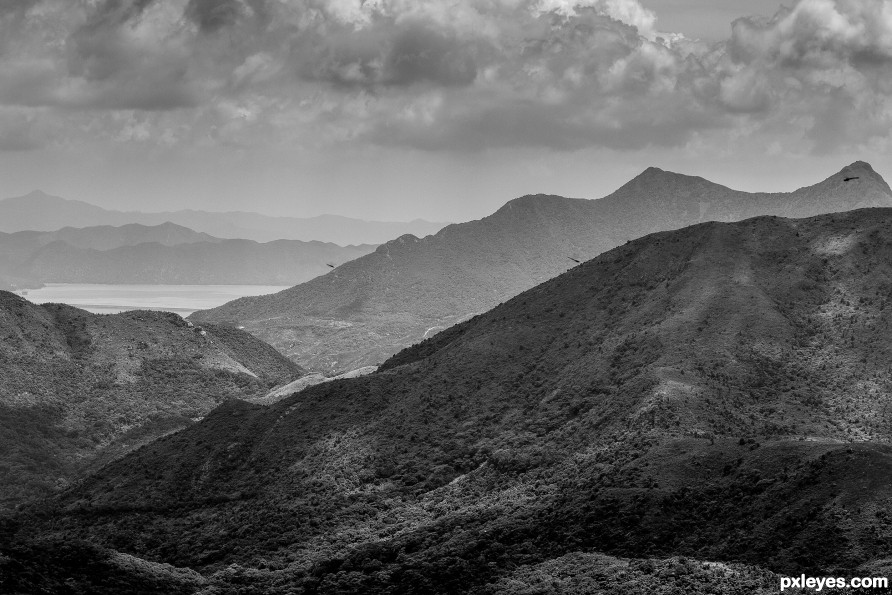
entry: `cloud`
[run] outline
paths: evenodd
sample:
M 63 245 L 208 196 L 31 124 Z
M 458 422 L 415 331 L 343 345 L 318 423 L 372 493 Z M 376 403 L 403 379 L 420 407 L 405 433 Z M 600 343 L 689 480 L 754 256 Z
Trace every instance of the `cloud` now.
M 768 19 L 739 19 L 726 42 L 710 45 L 659 30 L 658 15 L 633 0 L 111 0 L 11 0 L 0 5 L 0 105 L 39 110 L 69 136 L 103 134 L 136 142 L 249 145 L 257 143 L 315 146 L 348 142 L 405 146 L 430 151 L 461 151 L 526 146 L 565 150 L 602 146 L 622 151 L 652 146 L 682 146 L 705 131 L 730 137 L 786 132 L 791 140 L 817 152 L 869 142 L 889 134 L 892 115 L 892 2 L 885 0 L 804 0 Z M 121 134 L 120 111 L 144 112 L 138 134 Z
M 766 24 L 753 19 L 739 19 L 733 24 L 731 44 L 732 56 L 739 60 L 750 62 L 758 60 L 788 68 L 816 68 L 823 69 L 844 63 L 857 66 L 889 63 L 892 58 L 892 4 L 883 0 L 802 0 L 793 9 L 782 11 Z
M 16 152 L 33 150 L 41 147 L 45 143 L 38 129 L 37 121 L 34 117 L 24 113 L 20 110 L 5 108 L 0 110 L 0 152 Z
M 892 2 L 880 0 L 802 0 L 791 9 L 783 10 L 769 20 L 739 19 L 733 23 L 731 38 L 727 45 L 727 61 L 717 70 L 722 86 L 722 102 L 728 109 L 760 113 L 769 124 L 779 117 L 804 122 L 803 135 L 812 141 L 815 152 L 825 152 L 832 147 L 867 143 L 878 137 L 887 137 L 892 120 L 892 25 Z
M 477 68 L 473 50 L 450 32 L 440 30 L 421 20 L 402 23 L 388 23 L 386 27 L 356 31 L 343 29 L 323 36 L 310 35 L 299 44 L 296 52 L 301 59 L 300 75 L 306 79 L 331 83 L 339 86 L 373 88 L 381 86 L 406 86 L 418 83 L 429 83 L 442 86 L 469 85 L 476 79 Z
M 654 12 L 644 7 L 636 0 L 540 0 L 537 7 L 540 12 L 556 12 L 569 17 L 577 15 L 579 10 L 586 8 L 593 9 L 615 20 L 636 28 L 639 35 L 652 41 L 657 37 L 656 26 L 657 17 Z
M 24 13 L 37 4 L 38 0 L 4 0 L 0 2 L 0 15 L 16 14 L 16 13 L 20 14 Z
M 190 0 L 185 9 L 185 15 L 197 25 L 202 32 L 214 32 L 224 27 L 234 25 L 242 14 L 242 4 L 236 0 Z

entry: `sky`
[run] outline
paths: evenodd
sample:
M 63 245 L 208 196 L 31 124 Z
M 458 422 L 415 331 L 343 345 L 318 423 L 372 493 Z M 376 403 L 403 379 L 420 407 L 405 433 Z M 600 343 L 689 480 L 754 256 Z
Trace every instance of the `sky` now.
M 178 209 L 245 210 L 298 217 L 329 213 L 382 220 L 464 221 L 485 216 L 516 196 L 542 192 L 590 199 L 605 196 L 649 166 L 700 176 L 746 191 L 789 190 L 817 182 L 857 159 L 868 161 L 889 180 L 892 171 L 892 0 L 802 0 L 795 2 L 720 0 L 0 0 L 0 198 L 38 190 L 111 208 L 150 211 Z

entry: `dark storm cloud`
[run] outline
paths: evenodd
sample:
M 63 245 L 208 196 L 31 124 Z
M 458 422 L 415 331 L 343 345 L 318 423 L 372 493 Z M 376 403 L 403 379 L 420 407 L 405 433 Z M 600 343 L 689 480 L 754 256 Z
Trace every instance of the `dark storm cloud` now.
M 161 40 L 139 38 L 137 28 L 155 0 L 106 0 L 90 15 L 85 25 L 72 34 L 67 45 L 67 74 L 78 82 L 57 94 L 52 101 L 58 106 L 82 109 L 119 109 L 164 110 L 198 105 L 197 92 L 188 76 L 189 68 L 188 49 L 173 39 L 167 44 L 156 42 Z
M 428 23 L 414 21 L 398 24 L 391 22 L 368 29 L 355 30 L 347 26 L 336 26 L 322 34 L 311 32 L 297 42 L 295 55 L 300 62 L 299 74 L 306 79 L 347 87 L 403 86 L 424 82 L 448 87 L 470 85 L 476 77 L 477 69 L 473 53 L 473 44 L 465 44 L 455 36 Z
M 82 31 L 89 32 L 116 28 L 140 16 L 155 0 L 103 0 L 92 13 Z
M 242 14 L 242 4 L 237 0 L 190 0 L 185 9 L 185 15 L 197 25 L 202 32 L 214 32 L 224 27 L 234 25 Z
M 477 74 L 475 61 L 468 51 L 468 47 L 457 40 L 422 23 L 415 23 L 403 28 L 394 37 L 392 47 L 385 60 L 385 80 L 392 84 L 411 84 L 418 81 L 429 81 L 447 86 L 472 84 Z
M 0 0 L 0 15 L 11 13 L 21 13 L 26 11 L 38 3 L 39 0 Z

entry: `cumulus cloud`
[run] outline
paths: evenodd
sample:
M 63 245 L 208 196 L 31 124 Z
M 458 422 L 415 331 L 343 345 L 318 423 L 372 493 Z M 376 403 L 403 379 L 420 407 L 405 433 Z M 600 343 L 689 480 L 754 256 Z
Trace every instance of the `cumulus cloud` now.
M 310 31 L 296 43 L 294 58 L 300 62 L 299 74 L 307 79 L 332 83 L 340 86 L 373 88 L 379 86 L 403 86 L 426 82 L 446 86 L 471 84 L 476 77 L 477 69 L 473 49 L 465 45 L 454 33 L 440 30 L 423 21 L 410 21 L 401 23 L 388 23 L 386 27 L 371 29 L 328 31 L 324 36 Z
M 185 15 L 198 26 L 202 32 L 214 32 L 226 26 L 231 26 L 237 22 L 242 12 L 242 5 L 236 0 L 190 0 L 185 9 Z
M 704 130 L 750 135 L 782 127 L 817 152 L 842 144 L 857 145 L 888 134 L 892 117 L 892 0 L 804 0 L 768 19 L 740 19 L 733 24 L 730 39 L 712 46 L 659 30 L 658 15 L 635 0 L 136 0 L 10 0 L 0 4 L 0 104 L 68 118 L 90 134 L 104 133 L 133 142 L 184 143 L 365 143 L 409 146 L 427 150 L 472 150 L 533 145 L 568 151 L 593 145 L 629 150 L 650 145 L 680 146 Z M 114 113 L 127 110 L 143 113 L 139 134 L 120 135 L 125 120 Z
M 778 117 L 804 122 L 803 134 L 812 140 L 816 151 L 826 151 L 842 143 L 866 143 L 879 136 L 887 136 L 892 116 L 892 2 L 879 0 L 802 0 L 791 9 L 782 10 L 770 20 L 740 19 L 733 24 L 732 36 L 727 45 L 727 60 L 716 70 L 722 86 L 721 101 L 727 108 L 760 113 L 769 122 Z

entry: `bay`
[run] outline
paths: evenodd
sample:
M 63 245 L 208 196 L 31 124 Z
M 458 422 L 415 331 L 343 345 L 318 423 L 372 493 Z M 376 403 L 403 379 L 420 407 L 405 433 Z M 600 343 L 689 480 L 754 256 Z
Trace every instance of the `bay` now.
M 98 314 L 109 314 L 138 309 L 174 312 L 184 317 L 197 310 L 212 308 L 241 297 L 269 294 L 284 290 L 289 286 L 247 285 L 131 285 L 79 284 L 50 283 L 39 289 L 21 290 L 16 293 L 35 303 L 65 303 Z

